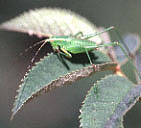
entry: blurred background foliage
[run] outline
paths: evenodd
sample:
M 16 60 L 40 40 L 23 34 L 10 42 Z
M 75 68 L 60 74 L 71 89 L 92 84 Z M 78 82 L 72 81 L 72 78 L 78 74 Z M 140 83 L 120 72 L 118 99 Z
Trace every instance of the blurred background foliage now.
M 13 32 L 0 31 L 0 128 L 47 128 L 77 128 L 79 125 L 78 115 L 80 114 L 79 109 L 86 93 L 90 86 L 84 86 L 86 87 L 78 86 L 69 86 L 52 91 L 47 94 L 43 94 L 30 102 L 17 114 L 14 120 L 10 122 L 9 120 L 13 103 L 17 88 L 20 83 L 21 78 L 23 77 L 29 64 L 31 59 L 35 53 L 36 49 L 30 51 L 22 56 L 18 56 L 26 48 L 34 42 L 40 40 L 35 36 L 31 36 L 31 37 L 26 34 L 21 33 Z M 0 23 L 10 19 L 20 14 L 25 11 L 32 9 L 44 7 L 57 7 L 70 9 L 75 12 L 87 18 L 97 26 L 103 26 L 107 27 L 113 25 L 117 27 L 120 31 L 121 35 L 129 33 L 136 33 L 141 35 L 141 18 L 140 14 L 141 10 L 141 1 L 139 0 L 89 0 L 0 0 Z M 141 123 L 140 121 L 141 117 L 141 103 L 138 102 L 133 108 L 125 117 L 125 128 L 141 128 Z M 36 60 L 38 60 L 46 54 L 46 47 L 40 53 Z

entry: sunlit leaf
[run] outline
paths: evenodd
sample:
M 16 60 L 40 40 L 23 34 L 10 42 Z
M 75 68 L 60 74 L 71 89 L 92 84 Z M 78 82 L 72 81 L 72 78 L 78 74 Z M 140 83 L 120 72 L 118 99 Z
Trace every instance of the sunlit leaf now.
M 64 35 L 73 35 L 80 31 L 84 33 L 84 34 L 88 34 L 95 33 L 97 30 L 93 23 L 92 23 L 85 18 L 71 11 L 66 9 L 54 8 L 43 8 L 39 9 L 31 10 L 29 11 L 24 13 L 17 17 L 5 22 L 0 25 L 0 28 L 3 29 L 21 32 L 27 33 L 31 35 L 35 34 L 36 35 L 39 37 L 46 37 Z M 93 41 L 95 41 L 98 43 L 102 42 L 101 41 L 101 39 L 97 36 L 93 38 Z

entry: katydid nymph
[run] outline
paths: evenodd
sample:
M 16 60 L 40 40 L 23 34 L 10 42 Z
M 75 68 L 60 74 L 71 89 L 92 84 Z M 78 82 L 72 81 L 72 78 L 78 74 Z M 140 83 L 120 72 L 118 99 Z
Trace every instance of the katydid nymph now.
M 127 58 L 129 59 L 133 66 L 136 72 L 139 76 L 141 78 L 140 74 L 137 70 L 135 66 L 133 64 L 131 59 L 125 51 L 122 45 L 118 41 L 110 42 L 106 44 L 99 44 L 99 45 L 92 41 L 88 40 L 88 39 L 101 34 L 103 33 L 111 30 L 115 28 L 112 26 L 110 27 L 103 30 L 103 31 L 92 34 L 87 35 L 83 35 L 83 33 L 82 32 L 78 32 L 78 33 L 74 35 L 64 36 L 53 36 L 49 38 L 36 43 L 37 44 L 35 44 L 27 49 L 26 48 L 26 52 L 28 49 L 33 47 L 39 44 L 41 44 L 41 45 L 35 54 L 31 61 L 33 63 L 34 60 L 36 56 L 41 49 L 46 43 L 50 42 L 51 45 L 54 51 L 56 51 L 65 56 L 69 58 L 72 58 L 72 54 L 85 53 L 86 53 L 87 56 L 90 63 L 91 64 L 94 66 L 94 70 L 96 67 L 97 66 L 93 64 L 89 55 L 89 52 L 98 48 L 102 47 L 113 46 L 118 45 L 121 49 Z
M 104 47 L 109 46 L 118 45 L 118 42 L 111 42 L 107 44 L 104 44 L 98 45 L 94 42 L 89 40 L 88 39 L 101 34 L 107 31 L 109 31 L 113 29 L 115 27 L 111 26 L 113 27 L 110 27 L 100 32 L 94 33 L 96 34 L 83 35 L 83 33 L 81 32 L 76 33 L 75 35 L 63 36 L 53 36 L 48 39 L 43 40 L 39 42 L 38 42 L 32 46 L 25 50 L 26 51 L 31 48 L 37 45 L 42 43 L 42 44 L 35 54 L 31 61 L 32 62 L 33 62 L 36 56 L 43 46 L 48 42 L 50 42 L 51 45 L 54 51 L 56 51 L 65 56 L 69 58 L 72 58 L 72 55 L 70 54 L 86 53 L 88 57 L 90 64 L 92 64 L 92 62 L 88 52 L 96 49 L 100 47 Z

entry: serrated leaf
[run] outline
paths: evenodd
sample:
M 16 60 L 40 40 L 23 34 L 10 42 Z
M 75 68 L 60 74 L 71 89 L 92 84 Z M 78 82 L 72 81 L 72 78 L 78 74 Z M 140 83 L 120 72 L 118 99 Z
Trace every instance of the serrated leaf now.
M 40 9 L 31 10 L 27 12 L 26 12 L 19 16 L 15 18 L 1 24 L 0 27 L 2 29 L 10 30 L 15 31 L 27 33 L 31 35 L 34 34 L 38 36 L 39 37 L 46 37 L 64 35 L 73 35 L 80 31 L 84 33 L 84 34 L 88 34 L 95 33 L 97 30 L 97 28 L 89 21 L 85 18 L 71 11 L 66 9 L 54 8 L 42 8 Z M 101 39 L 97 36 L 92 39 L 92 40 L 98 42 L 96 43 L 100 43 L 101 41 Z
M 80 69 L 84 67 L 89 65 L 89 61 L 86 54 L 81 54 L 73 55 L 72 59 L 67 59 L 63 57 L 65 56 L 58 56 L 54 54 L 51 54 L 47 57 L 46 57 L 36 64 L 26 76 L 23 81 L 22 85 L 19 86 L 18 94 L 15 101 L 13 110 L 12 111 L 12 118 L 16 113 L 23 105 L 28 100 L 34 95 L 41 91 L 43 89 L 51 90 L 52 89 L 61 86 L 65 83 L 65 84 L 68 83 L 75 81 L 75 79 L 78 80 L 74 77 L 79 77 L 78 78 L 83 76 L 86 77 L 88 76 L 88 72 L 86 72 L 86 76 L 82 73 L 81 72 L 76 76 L 76 74 L 73 74 L 74 76 L 73 80 L 72 81 L 69 77 L 69 75 L 72 77 L 72 74 L 68 74 L 69 73 Z M 99 63 L 110 62 L 110 61 L 109 57 L 104 54 L 103 54 L 98 51 L 97 51 L 90 53 L 90 55 L 95 64 L 96 63 Z M 93 72 L 92 67 L 91 67 L 89 73 Z M 112 67 L 112 65 L 107 67 L 108 69 Z M 106 66 L 104 66 L 103 69 L 104 71 Z M 50 84 L 51 84 L 48 88 L 46 87 Z M 113 66 L 116 66 L 116 64 L 113 64 Z M 97 69 L 100 71 L 100 68 Z M 65 76 L 66 77 L 61 77 L 61 76 Z
M 131 94 L 131 92 L 133 93 L 132 89 L 135 87 L 133 83 L 126 79 L 117 75 L 110 75 L 99 81 L 90 89 L 90 90 L 84 101 L 84 103 L 81 109 L 80 122 L 80 127 L 85 128 L 105 128 L 107 125 L 107 123 L 113 115 L 116 115 L 120 121 L 119 123 L 121 123 L 121 119 L 122 117 L 125 113 L 131 106 L 135 101 L 137 97 L 130 98 L 133 100 L 128 99 Z M 117 111 L 120 112 L 117 110 L 122 110 L 122 113 L 119 117 Z M 118 126 L 123 126 L 119 124 L 118 124 Z M 127 105 L 126 107 L 123 105 Z M 139 92 L 138 95 L 139 97 Z
M 114 113 L 110 118 L 105 127 L 106 128 L 117 128 L 118 126 L 118 122 L 122 121 L 119 119 L 124 116 L 127 112 L 128 110 L 129 112 L 129 108 L 130 110 L 132 106 L 133 108 L 133 106 L 138 100 L 141 95 L 141 85 L 139 85 L 137 86 L 130 90 L 130 91 L 123 100 L 118 106 Z

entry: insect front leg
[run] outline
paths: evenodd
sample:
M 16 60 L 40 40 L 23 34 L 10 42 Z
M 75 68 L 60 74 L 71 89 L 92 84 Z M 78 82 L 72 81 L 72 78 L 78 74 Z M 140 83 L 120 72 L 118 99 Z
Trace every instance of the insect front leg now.
M 67 57 L 70 58 L 72 58 L 72 56 L 66 49 L 62 48 L 60 48 L 60 51 L 63 51 L 59 53 L 61 53 Z
M 62 49 L 59 45 L 58 48 L 56 48 L 52 49 L 56 52 L 65 56 L 68 58 L 72 58 L 72 56 L 68 51 L 63 48 Z

